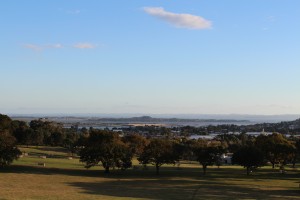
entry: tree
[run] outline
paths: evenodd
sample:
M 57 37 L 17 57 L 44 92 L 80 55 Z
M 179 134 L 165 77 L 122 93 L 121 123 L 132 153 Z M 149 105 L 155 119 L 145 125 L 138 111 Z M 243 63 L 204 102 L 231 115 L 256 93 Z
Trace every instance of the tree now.
M 63 146 L 68 149 L 72 156 L 73 156 L 74 153 L 76 153 L 76 146 L 80 137 L 80 134 L 75 131 L 77 130 L 71 129 L 67 129 L 66 136 L 66 137 L 63 142 Z
M 172 141 L 164 139 L 151 139 L 149 144 L 145 147 L 143 152 L 142 153 L 138 158 L 139 162 L 142 164 L 149 164 L 149 163 L 155 166 L 156 170 L 156 173 L 158 176 L 160 167 L 164 164 L 175 164 L 175 163 L 178 159 L 177 155 L 174 151 L 174 146 Z
M 292 160 L 293 168 L 295 168 L 296 163 L 298 160 L 300 156 L 300 141 L 299 139 L 295 141 L 294 144 L 295 148 L 293 153 L 292 154 Z
M 242 146 L 238 151 L 233 154 L 232 160 L 233 164 L 238 164 L 246 168 L 247 172 L 247 175 L 249 175 L 252 168 L 256 168 L 263 165 L 264 159 L 263 152 L 259 149 L 254 146 Z
M 4 115 L 0 114 L 0 131 L 9 130 L 10 132 L 12 120 L 11 119 L 11 118 L 6 115 Z
M 61 131 L 54 131 L 54 133 L 53 131 L 48 139 L 51 146 L 62 146 L 64 141 L 66 137 L 65 133 Z
M 26 137 L 25 139 L 26 130 L 30 129 L 29 128 L 26 122 L 22 121 L 21 121 L 16 120 L 12 121 L 12 132 L 17 141 L 18 144 L 25 144 L 25 141 Z
M 295 150 L 295 146 L 289 141 L 281 134 L 275 133 L 271 134 L 273 135 L 264 136 L 266 135 L 261 135 L 257 137 L 256 142 L 256 146 L 260 148 L 263 152 L 266 159 L 272 164 L 272 168 L 274 169 L 276 164 L 284 165 L 292 156 Z
M 55 146 L 63 145 L 63 141 L 65 138 L 65 136 L 62 124 L 50 121 L 44 120 L 38 119 L 40 120 L 32 120 L 30 123 L 30 128 L 34 130 L 34 137 L 32 143 L 33 144 L 37 145 L 44 144 Z
M 134 155 L 139 156 L 143 151 L 145 147 L 149 142 L 146 138 L 137 134 L 132 134 L 124 137 L 123 140 L 128 145 L 131 150 L 133 154 Z
M 6 131 L 0 131 L 0 166 L 3 167 L 9 165 L 13 162 L 13 160 L 17 159 L 21 154 L 20 150 L 16 147 L 16 139 Z
M 111 167 L 116 167 L 124 169 L 131 167 L 131 163 L 132 155 L 130 150 L 126 144 L 122 142 L 118 135 L 114 132 L 98 130 L 92 130 L 89 137 L 85 140 L 83 140 L 84 143 L 82 148 L 79 153 L 80 157 L 80 161 L 86 163 L 86 169 L 96 165 L 101 162 L 105 170 L 105 173 L 109 173 Z
M 223 152 L 223 149 L 220 144 L 209 143 L 206 141 L 204 141 L 200 140 L 194 147 L 194 153 L 198 162 L 202 165 L 204 175 L 206 174 L 207 166 L 210 166 L 216 164 L 220 157 Z
M 234 134 L 222 134 L 217 136 L 216 135 L 216 139 L 222 143 L 222 146 L 224 146 L 224 149 L 227 149 L 227 151 L 233 153 L 237 151 L 241 146 L 246 145 L 242 143 L 245 142 L 247 143 L 247 136 L 245 136 L 245 134 L 236 135 Z

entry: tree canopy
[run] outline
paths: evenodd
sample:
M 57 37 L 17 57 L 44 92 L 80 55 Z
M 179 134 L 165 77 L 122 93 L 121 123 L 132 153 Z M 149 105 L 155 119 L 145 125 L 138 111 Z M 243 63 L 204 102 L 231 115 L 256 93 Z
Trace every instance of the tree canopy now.
M 206 172 L 207 166 L 210 166 L 216 164 L 220 157 L 223 152 L 223 148 L 222 148 L 221 144 L 215 143 L 209 143 L 206 141 L 200 141 L 202 140 L 198 141 L 194 147 L 194 150 L 193 150 L 197 160 L 202 166 L 203 170 L 203 173 L 205 176 Z
M 276 163 L 277 164 L 284 165 L 292 156 L 292 155 L 295 151 L 296 147 L 281 134 L 275 133 L 271 134 L 273 135 L 264 136 L 266 135 L 261 135 L 256 138 L 256 146 L 260 148 L 264 154 L 265 158 L 271 163 L 273 168 L 274 168 Z
M 263 153 L 261 150 L 254 146 L 242 146 L 237 152 L 233 154 L 232 161 L 234 164 L 238 164 L 246 168 L 247 172 L 247 175 L 249 175 L 252 168 L 256 168 L 263 165 L 264 162 L 264 158 Z
M 0 131 L 0 166 L 3 167 L 9 165 L 13 162 L 13 160 L 17 159 L 21 154 L 20 150 L 16 147 L 16 139 L 10 134 L 6 131 Z
M 87 168 L 94 166 L 101 162 L 104 168 L 106 173 L 109 173 L 111 167 L 116 167 L 124 169 L 132 166 L 131 158 L 132 160 L 132 154 L 130 150 L 127 145 L 123 142 L 121 140 L 117 134 L 113 132 L 107 131 L 96 130 L 92 130 L 89 136 L 83 145 L 79 153 L 80 157 L 80 161 L 85 162 Z
M 149 144 L 145 147 L 143 152 L 142 153 L 138 158 L 139 162 L 143 164 L 150 164 L 154 165 L 156 169 L 156 173 L 159 174 L 160 165 L 161 166 L 164 164 L 173 164 L 179 159 L 177 154 L 174 151 L 174 145 L 172 141 L 164 139 L 151 139 Z

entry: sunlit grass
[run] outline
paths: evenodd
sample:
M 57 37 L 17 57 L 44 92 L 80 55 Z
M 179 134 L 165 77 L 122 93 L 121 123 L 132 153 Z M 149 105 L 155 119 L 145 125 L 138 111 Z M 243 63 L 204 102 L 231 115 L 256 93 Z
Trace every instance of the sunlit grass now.
M 0 170 L 0 199 L 62 199 L 66 200 L 93 199 L 300 199 L 299 181 L 300 177 L 298 169 L 292 169 L 288 165 L 286 174 L 281 174 L 278 169 L 273 170 L 270 166 L 260 168 L 253 172 L 250 176 L 246 176 L 246 170 L 239 166 L 233 166 L 209 167 L 206 176 L 202 176 L 202 170 L 199 164 L 195 162 L 184 162 L 179 167 L 172 165 L 162 166 L 160 176 L 155 175 L 155 169 L 149 165 L 147 170 L 143 169 L 135 159 L 134 161 L 135 169 L 131 169 L 124 171 L 115 169 L 109 174 L 104 174 L 101 166 L 94 167 L 88 170 L 84 168 L 84 164 L 79 162 L 79 158 L 68 159 L 69 155 L 67 151 L 61 148 L 31 147 L 30 148 L 22 147 L 22 151 L 26 151 L 29 155 L 21 158 L 8 168 Z M 44 159 L 39 157 L 39 155 L 55 155 Z M 36 164 L 41 161 L 46 164 L 45 168 Z

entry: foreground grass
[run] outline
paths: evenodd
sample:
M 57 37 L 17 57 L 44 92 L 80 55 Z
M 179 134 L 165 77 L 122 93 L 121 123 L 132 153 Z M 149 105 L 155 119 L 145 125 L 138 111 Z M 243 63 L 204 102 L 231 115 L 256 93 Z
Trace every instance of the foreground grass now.
M 299 181 L 300 175 L 299 171 L 290 169 L 289 168 L 286 174 L 281 174 L 273 170 L 269 167 L 262 168 L 247 177 L 243 168 L 235 166 L 228 166 L 219 168 L 209 168 L 206 176 L 203 176 L 199 164 L 182 164 L 179 169 L 173 166 L 162 167 L 160 176 L 156 176 L 153 168 L 151 167 L 147 170 L 138 169 L 134 170 L 120 171 L 116 170 L 107 175 L 103 173 L 102 167 L 97 167 L 87 170 L 83 168 L 83 164 L 78 161 L 78 159 L 68 160 L 68 154 L 62 149 L 57 148 L 52 151 L 51 148 L 44 149 L 31 147 L 24 150 L 30 153 L 28 157 L 21 158 L 13 165 L 8 168 L 0 170 L 0 199 L 62 199 L 66 200 L 89 199 L 300 199 Z M 40 154 L 51 155 L 55 153 L 59 156 L 45 159 L 39 158 Z M 45 162 L 47 167 L 41 167 L 37 166 L 37 162 Z

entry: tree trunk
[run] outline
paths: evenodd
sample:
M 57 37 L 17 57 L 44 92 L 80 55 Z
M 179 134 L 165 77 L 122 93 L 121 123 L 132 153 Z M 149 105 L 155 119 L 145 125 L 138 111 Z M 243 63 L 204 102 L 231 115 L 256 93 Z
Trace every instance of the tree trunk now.
M 109 168 L 109 166 L 106 166 L 105 169 L 105 173 L 110 173 Z
M 206 165 L 203 165 L 203 175 L 206 175 L 206 171 L 207 167 Z
M 292 164 L 292 168 L 295 168 L 296 163 L 296 159 L 293 159 Z
M 156 164 L 156 174 L 159 175 L 159 166 L 160 165 Z
M 275 169 L 275 164 L 276 163 L 272 162 L 272 169 Z
M 247 176 L 251 175 L 250 174 L 250 167 L 247 167 Z

